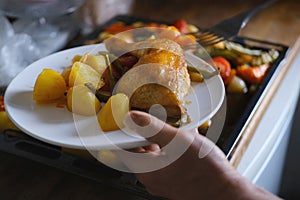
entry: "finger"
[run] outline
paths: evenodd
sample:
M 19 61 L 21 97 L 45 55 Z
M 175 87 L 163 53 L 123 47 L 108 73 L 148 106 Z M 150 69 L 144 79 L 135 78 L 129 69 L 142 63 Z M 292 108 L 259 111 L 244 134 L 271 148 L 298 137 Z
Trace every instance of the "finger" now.
M 151 145 L 141 147 L 137 147 L 132 149 L 127 149 L 127 151 L 132 152 L 138 153 L 142 153 L 159 152 L 160 150 L 160 146 L 159 148 L 158 144 L 149 144 Z
M 145 151 L 149 153 L 152 152 L 160 152 L 161 149 L 160 148 L 158 144 L 152 144 L 144 147 Z
M 138 153 L 145 153 L 146 151 L 144 147 L 138 147 L 131 149 L 127 149 L 126 151 Z
M 144 137 L 149 141 L 157 144 L 160 146 L 164 146 L 170 142 L 175 136 L 178 132 L 178 129 L 175 128 L 169 125 L 155 117 L 147 113 L 139 111 L 131 111 L 125 118 L 124 123 L 129 129 L 135 132 L 135 133 Z

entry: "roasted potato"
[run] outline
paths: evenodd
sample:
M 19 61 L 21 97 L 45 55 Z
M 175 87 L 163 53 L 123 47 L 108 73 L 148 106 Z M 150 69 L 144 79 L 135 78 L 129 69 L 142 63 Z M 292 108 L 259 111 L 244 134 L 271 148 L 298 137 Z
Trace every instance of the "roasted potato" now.
M 70 88 L 67 94 L 67 108 L 72 112 L 78 114 L 87 116 L 92 115 L 96 115 L 94 114 L 98 113 L 101 108 L 101 104 L 97 98 L 96 98 L 95 94 L 90 91 L 86 86 L 82 85 L 77 85 L 71 88 Z
M 45 68 L 38 76 L 35 83 L 33 93 L 33 99 L 38 103 L 52 103 L 58 100 L 63 97 L 66 90 L 67 89 L 65 80 L 61 74 L 52 69 L 49 69 Z
M 100 112 L 98 119 L 98 121 L 103 131 L 110 131 L 117 130 L 123 127 L 123 120 L 125 116 L 129 111 L 129 99 L 126 95 L 122 93 L 118 93 L 118 94 L 111 96 L 107 103 L 105 104 Z

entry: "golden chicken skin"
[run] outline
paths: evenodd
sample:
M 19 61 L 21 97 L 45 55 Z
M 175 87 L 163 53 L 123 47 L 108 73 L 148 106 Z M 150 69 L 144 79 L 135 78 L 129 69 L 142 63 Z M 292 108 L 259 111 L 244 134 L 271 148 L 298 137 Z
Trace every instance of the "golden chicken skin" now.
M 186 61 L 181 46 L 177 43 L 168 39 L 151 39 L 140 42 L 129 43 L 114 37 L 109 39 L 105 42 L 107 50 L 118 55 L 128 53 L 138 57 L 138 61 L 129 71 L 125 73 L 119 81 L 116 87 L 116 92 L 121 92 L 130 97 L 130 103 L 131 109 L 142 110 L 150 113 L 160 118 L 166 118 L 170 122 L 174 122 L 185 119 L 187 114 L 186 111 L 184 97 L 188 94 L 190 86 L 190 78 L 188 73 Z M 157 109 L 162 107 L 165 109 Z M 159 105 L 158 107 L 153 105 Z

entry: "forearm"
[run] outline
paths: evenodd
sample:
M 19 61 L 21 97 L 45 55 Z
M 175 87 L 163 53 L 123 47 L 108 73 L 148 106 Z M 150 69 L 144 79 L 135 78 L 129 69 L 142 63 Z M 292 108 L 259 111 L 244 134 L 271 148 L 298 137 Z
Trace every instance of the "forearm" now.
M 242 177 L 235 180 L 230 183 L 223 182 L 222 185 L 223 188 L 218 188 L 218 186 L 214 187 L 206 188 L 197 188 L 197 182 L 189 186 L 189 189 L 183 187 L 182 190 L 175 192 L 168 197 L 169 199 L 174 200 L 180 200 L 191 199 L 195 200 L 200 199 L 226 200 L 228 199 L 233 200 L 279 200 L 282 199 L 265 190 L 253 184 L 249 181 Z
M 260 187 L 243 178 L 244 179 L 237 183 L 236 190 L 241 190 L 239 191 L 235 191 L 233 195 L 237 196 L 237 194 L 239 194 L 239 198 L 236 199 L 247 200 L 279 200 L 280 198 L 267 191 Z
M 196 176 L 195 174 L 189 178 L 187 173 L 185 177 L 186 178 L 181 180 L 187 184 L 182 184 L 182 188 L 176 190 L 172 192 L 174 193 L 169 195 L 170 199 L 178 200 L 189 199 L 207 199 L 222 200 L 226 199 L 237 200 L 276 200 L 280 199 L 280 198 L 254 184 L 250 181 L 244 177 L 239 174 L 220 153 L 218 149 L 212 149 L 208 155 L 203 158 L 198 158 L 198 161 L 194 160 L 186 160 L 182 163 L 193 163 L 193 166 L 189 166 L 189 169 L 202 174 L 201 176 Z M 187 154 L 192 154 L 188 150 Z M 190 150 L 194 151 L 193 146 Z

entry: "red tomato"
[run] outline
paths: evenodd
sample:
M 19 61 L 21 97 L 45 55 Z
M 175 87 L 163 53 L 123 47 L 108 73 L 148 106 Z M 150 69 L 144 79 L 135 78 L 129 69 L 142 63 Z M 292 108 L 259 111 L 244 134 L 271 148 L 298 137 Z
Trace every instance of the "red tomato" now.
M 125 31 L 132 29 L 133 27 L 129 25 L 120 24 L 118 23 L 114 23 L 116 24 L 112 24 L 104 29 L 106 31 L 112 34 L 115 34 Z
M 188 26 L 185 20 L 181 19 L 177 20 L 174 24 L 174 25 L 181 33 L 185 34 L 189 32 Z
M 224 82 L 224 84 L 228 84 L 230 82 L 231 72 L 231 66 L 228 60 L 227 61 L 224 57 L 218 56 L 219 57 L 214 57 L 213 59 L 214 65 L 214 67 L 220 71 L 220 74 Z
M 248 82 L 252 84 L 260 84 L 264 77 L 266 73 L 269 68 L 270 65 L 268 64 L 262 64 L 264 65 L 254 66 L 246 66 L 244 65 L 237 67 L 237 74 L 242 78 Z

